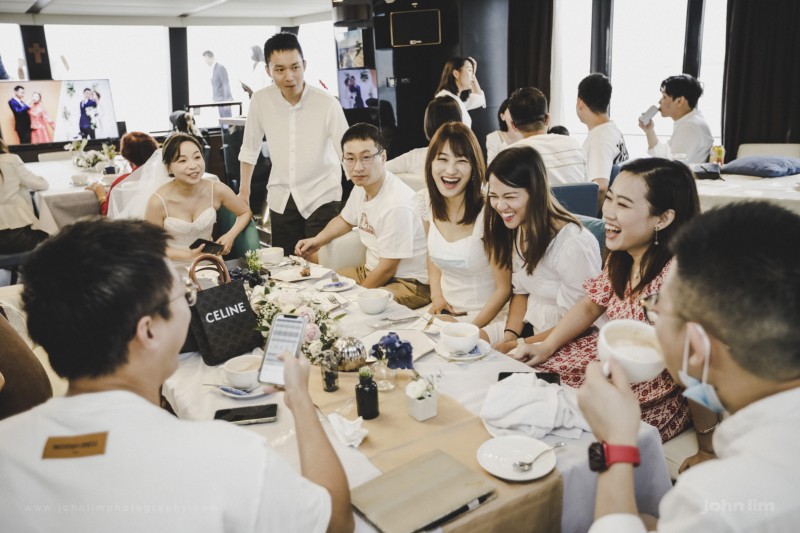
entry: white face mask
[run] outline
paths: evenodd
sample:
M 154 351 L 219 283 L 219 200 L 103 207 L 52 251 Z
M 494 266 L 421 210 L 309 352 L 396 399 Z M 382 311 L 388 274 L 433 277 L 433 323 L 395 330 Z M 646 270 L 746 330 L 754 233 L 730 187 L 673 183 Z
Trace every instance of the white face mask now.
M 702 382 L 691 376 L 687 372 L 688 366 L 689 350 L 690 342 L 688 328 L 688 323 L 683 354 L 682 368 L 679 372 L 679 377 L 685 388 L 683 394 L 686 398 L 690 399 L 715 413 L 721 413 L 725 411 L 725 407 L 721 402 L 714 387 L 707 382 L 711 348 L 708 335 L 700 324 L 694 324 L 697 328 L 703 340 L 704 346 L 704 366 L 702 376 Z

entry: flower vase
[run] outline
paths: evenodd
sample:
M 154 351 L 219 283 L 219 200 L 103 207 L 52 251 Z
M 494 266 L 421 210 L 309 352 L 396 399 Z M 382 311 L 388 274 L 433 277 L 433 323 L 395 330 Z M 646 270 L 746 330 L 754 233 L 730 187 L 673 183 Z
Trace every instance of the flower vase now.
M 389 368 L 383 360 L 378 360 L 373 369 L 373 378 L 380 392 L 386 392 L 394 390 L 397 385 L 397 370 L 395 369 Z
M 435 389 L 430 396 L 427 396 L 421 399 L 406 397 L 409 415 L 416 420 L 421 422 L 436 416 L 437 412 L 438 397 L 438 393 Z

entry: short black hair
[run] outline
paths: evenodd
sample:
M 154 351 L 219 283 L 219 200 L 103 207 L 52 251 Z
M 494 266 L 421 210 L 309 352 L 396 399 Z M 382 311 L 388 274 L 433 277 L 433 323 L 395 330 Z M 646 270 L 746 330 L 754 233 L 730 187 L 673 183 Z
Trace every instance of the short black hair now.
M 601 73 L 594 73 L 585 77 L 578 85 L 578 96 L 589 108 L 593 113 L 607 113 L 609 108 L 612 91 L 612 86 L 608 77 Z
M 670 245 L 677 259 L 676 296 L 676 309 L 683 318 L 700 324 L 729 348 L 732 358 L 746 371 L 766 379 L 780 382 L 800 378 L 800 257 L 796 244 L 800 241 L 800 216 L 782 207 L 764 201 L 750 201 L 726 205 L 706 212 L 684 226 Z
M 344 151 L 344 147 L 347 142 L 354 140 L 372 140 L 380 151 L 386 148 L 385 140 L 380 131 L 376 126 L 366 123 L 357 123 L 347 129 L 342 138 L 341 143 L 342 151 Z
M 165 257 L 168 235 L 164 229 L 143 221 L 111 219 L 96 217 L 79 221 L 65 228 L 36 248 L 22 271 L 25 281 L 22 294 L 31 339 L 41 345 L 48 353 L 51 365 L 57 374 L 68 379 L 100 377 L 112 373 L 128 361 L 128 344 L 135 334 L 138 320 L 147 315 L 170 318 L 169 301 L 173 278 Z
M 214 58 L 214 53 L 208 49 L 201 54 L 205 57 Z
M 674 99 L 680 97 L 685 97 L 690 108 L 694 109 L 697 105 L 699 99 L 703 92 L 703 85 L 695 78 L 688 74 L 680 74 L 682 75 L 673 76 L 666 78 L 662 83 L 660 89 L 668 96 Z
M 264 49 L 264 55 L 266 63 L 269 64 L 273 52 L 297 50 L 304 61 L 303 51 L 297 37 L 295 34 L 287 32 L 279 32 L 271 37 L 265 42 Z
M 547 98 L 541 90 L 533 87 L 519 88 L 513 93 L 509 99 L 508 108 L 513 122 L 517 129 L 527 132 L 539 130 L 545 128 L 545 122 L 548 111 L 548 105 Z
M 569 136 L 570 134 L 569 129 L 562 125 L 556 125 L 550 128 L 549 128 L 547 133 L 552 134 L 556 134 L 560 135 Z
M 24 86 L 20 85 L 18 85 L 14 87 L 14 92 L 15 92 L 21 89 L 23 90 L 25 89 Z

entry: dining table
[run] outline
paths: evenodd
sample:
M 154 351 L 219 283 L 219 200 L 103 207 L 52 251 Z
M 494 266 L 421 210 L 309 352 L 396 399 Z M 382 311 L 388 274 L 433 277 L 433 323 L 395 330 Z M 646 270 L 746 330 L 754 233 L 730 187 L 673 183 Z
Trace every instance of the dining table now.
M 714 207 L 734 202 L 748 200 L 765 200 L 784 207 L 800 215 L 800 174 L 773 178 L 764 178 L 752 176 L 729 174 L 722 174 L 720 180 L 697 180 L 696 183 L 702 211 L 706 211 Z
M 548 444 L 565 441 L 566 445 L 556 451 L 556 468 L 541 478 L 526 482 L 508 481 L 493 476 L 481 467 L 477 459 L 478 448 L 492 438 L 479 415 L 490 387 L 496 383 L 500 372 L 531 372 L 531 367 L 493 349 L 469 363 L 441 357 L 433 347 L 440 341 L 438 330 L 444 324 L 437 318 L 429 328 L 425 317 L 388 327 L 402 339 L 408 336 L 415 352 L 414 370 L 424 376 L 435 376 L 439 394 L 437 415 L 421 423 L 408 416 L 404 386 L 415 375 L 409 370 L 398 370 L 398 386 L 393 390 L 379 393 L 379 417 L 362 422 L 369 434 L 357 448 L 345 444 L 338 438 L 327 417 L 334 412 L 349 420 L 356 419 L 355 387 L 358 381 L 357 372 L 339 372 L 339 389 L 334 392 L 325 392 L 319 366 L 311 367 L 309 390 L 323 425 L 346 472 L 351 489 L 436 449 L 445 451 L 495 484 L 497 497 L 442 526 L 443 531 L 537 531 L 574 533 L 587 531 L 593 520 L 597 476 L 588 467 L 587 449 L 595 439 L 591 433 L 582 431 L 579 438 L 571 439 L 549 435 L 540 440 Z M 245 427 L 264 436 L 272 448 L 299 471 L 300 465 L 292 415 L 283 404 L 283 393 L 279 391 L 259 398 L 233 399 L 204 384 L 223 383 L 221 368 L 206 365 L 198 352 L 182 353 L 178 369 L 164 384 L 162 394 L 179 418 L 187 420 L 211 420 L 218 409 L 273 403 L 280 405 L 277 422 Z M 642 421 L 638 442 L 642 464 L 634 471 L 638 511 L 657 516 L 659 500 L 672 487 L 658 431 Z M 357 285 L 333 296 L 344 314 L 339 326 L 341 336 L 374 339 L 385 329 L 376 321 L 413 312 L 392 301 L 381 314 L 367 315 L 357 305 L 357 294 L 364 289 Z M 315 304 L 325 305 L 332 295 L 313 289 L 314 280 L 293 283 L 278 283 L 272 290 L 292 291 Z M 373 525 L 356 513 L 357 531 L 374 531 Z

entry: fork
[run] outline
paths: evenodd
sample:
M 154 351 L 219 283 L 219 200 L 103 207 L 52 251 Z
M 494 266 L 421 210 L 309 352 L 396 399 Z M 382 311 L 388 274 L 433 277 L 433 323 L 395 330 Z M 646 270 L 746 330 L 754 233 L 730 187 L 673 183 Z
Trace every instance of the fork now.
M 327 312 L 330 312 L 337 309 L 341 307 L 343 308 L 348 306 L 350 302 L 343 302 L 341 301 L 333 295 L 329 295 L 328 294 L 327 299 L 332 303 L 336 305 Z

